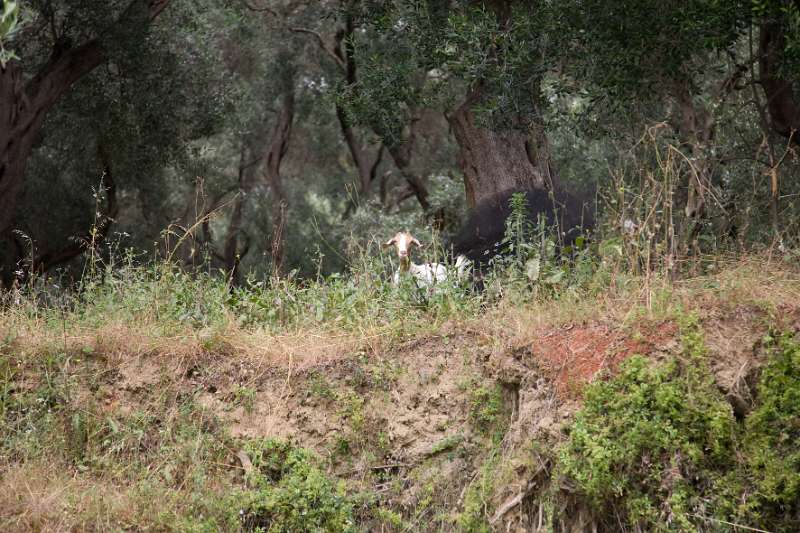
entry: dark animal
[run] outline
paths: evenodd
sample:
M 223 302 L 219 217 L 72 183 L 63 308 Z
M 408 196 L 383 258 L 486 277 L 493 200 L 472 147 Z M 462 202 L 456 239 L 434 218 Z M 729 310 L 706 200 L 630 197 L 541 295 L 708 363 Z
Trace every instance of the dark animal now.
M 527 218 L 534 225 L 538 224 L 539 216 L 543 215 L 548 226 L 558 228 L 560 245 L 567 246 L 573 244 L 578 236 L 584 235 L 594 227 L 593 210 L 589 202 L 578 196 L 562 190 L 554 192 L 552 196 L 549 191 L 533 189 L 523 191 L 509 190 L 487 201 L 482 202 L 472 211 L 463 227 L 451 243 L 454 254 L 466 256 L 478 269 L 482 269 L 492 258 L 502 251 L 500 244 L 505 236 L 506 222 L 512 211 L 510 203 L 513 193 L 523 192 L 527 200 L 528 209 Z

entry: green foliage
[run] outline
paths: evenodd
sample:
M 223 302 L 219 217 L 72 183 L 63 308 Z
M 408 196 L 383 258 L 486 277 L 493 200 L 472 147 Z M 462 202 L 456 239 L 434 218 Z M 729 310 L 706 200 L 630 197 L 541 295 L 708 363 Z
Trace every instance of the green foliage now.
M 253 388 L 241 385 L 237 385 L 234 389 L 232 394 L 234 403 L 242 406 L 247 413 L 252 413 L 257 393 L 257 391 Z
M 549 51 L 554 58 L 569 56 L 568 67 L 574 75 L 599 87 L 606 93 L 624 98 L 637 98 L 630 103 L 635 104 L 661 90 L 670 90 L 665 81 L 692 79 L 694 69 L 702 70 L 707 67 L 696 59 L 704 54 L 729 47 L 741 33 L 749 15 L 747 1 L 722 2 L 714 0 L 699 0 L 672 2 L 640 1 L 636 0 L 616 2 L 612 6 L 600 0 L 568 1 L 548 4 L 547 26 L 552 32 Z
M 434 56 L 445 72 L 469 85 L 482 84 L 483 97 L 475 108 L 480 119 L 489 126 L 497 129 L 506 128 L 520 128 L 538 121 L 543 102 L 539 86 L 545 71 L 545 58 L 542 54 L 543 38 L 541 12 L 538 5 L 517 1 L 510 7 L 486 7 L 487 4 L 476 4 L 451 11 L 446 23 L 437 36 L 438 42 Z
M 357 436 L 362 431 L 366 419 L 364 409 L 365 400 L 362 396 L 354 392 L 350 392 L 339 395 L 338 401 L 341 406 L 340 414 L 348 423 L 353 434 Z
M 738 473 L 738 479 L 743 482 L 748 498 L 736 499 L 740 504 L 734 511 L 738 518 L 751 521 L 770 531 L 791 531 L 800 519 L 800 420 L 800 343 L 790 335 L 782 335 L 773 344 L 770 361 L 762 373 L 757 389 L 758 407 L 746 418 L 742 449 L 746 458 Z
M 412 49 L 403 40 L 377 44 L 382 41 L 361 41 L 357 52 L 362 65 L 361 75 L 357 84 L 346 85 L 343 81 L 335 94 L 337 105 L 344 109 L 350 123 L 369 125 L 387 146 L 400 146 L 403 142 L 403 130 L 411 119 L 408 107 L 419 106 L 422 102 L 421 89 L 415 81 L 418 66 Z
M 369 124 L 390 143 L 396 141 L 397 135 L 409 119 L 407 108 L 421 105 L 451 107 L 460 96 L 464 86 L 481 85 L 484 97 L 475 106 L 482 121 L 500 127 L 523 127 L 525 120 L 535 120 L 539 103 L 537 83 L 543 75 L 543 63 L 539 48 L 541 39 L 539 11 L 533 6 L 518 1 L 507 15 L 501 7 L 496 11 L 479 4 L 445 5 L 436 1 L 394 0 L 373 11 L 366 10 L 363 19 L 368 30 L 356 50 L 363 69 L 358 84 L 342 92 L 342 102 L 348 105 L 353 119 Z
M 475 380 L 469 384 L 469 417 L 471 421 L 480 432 L 488 435 L 494 433 L 495 437 L 501 438 L 508 422 L 508 415 L 503 402 L 502 388 L 499 384 L 481 385 Z
M 409 526 L 406 525 L 401 514 L 386 508 L 380 507 L 374 511 L 375 517 L 378 521 L 391 527 L 397 530 L 409 529 Z
M 501 461 L 501 456 L 498 449 L 494 448 L 490 452 L 488 456 L 479 469 L 477 477 L 468 487 L 464 496 L 463 511 L 456 516 L 456 522 L 461 530 L 467 533 L 487 533 L 491 531 L 488 521 L 490 509 L 488 502 L 494 493 L 496 486 L 498 471 Z
M 293 532 L 322 531 L 334 533 L 356 531 L 351 500 L 347 497 L 342 483 L 337 484 L 332 481 L 317 467 L 315 458 L 307 451 L 282 441 L 267 439 L 247 442 L 244 449 L 252 461 L 253 469 L 247 476 L 247 483 L 252 488 L 237 498 L 241 505 L 243 526 L 247 530 L 278 532 Z
M 10 39 L 18 29 L 19 15 L 19 3 L 9 0 L 2 2 L 0 13 L 0 68 L 5 68 L 8 62 L 15 59 L 19 59 L 17 55 L 12 51 L 6 49 L 4 45 L 6 40 Z
M 696 530 L 705 517 L 775 531 L 792 531 L 800 514 L 797 495 L 800 490 L 800 455 L 796 446 L 800 416 L 800 344 L 790 336 L 783 336 L 775 342 L 758 384 L 757 406 L 742 423 L 737 423 L 705 366 L 705 349 L 696 319 L 690 316 L 683 321 L 684 361 L 671 360 L 656 365 L 637 355 L 624 363 L 617 378 L 588 387 L 584 405 L 571 426 L 569 440 L 558 452 L 558 471 L 572 481 L 580 493 L 591 502 L 600 519 L 615 527 L 620 519 L 626 527 L 654 530 Z
M 592 385 L 586 391 L 584 406 L 571 426 L 569 442 L 558 452 L 559 468 L 562 474 L 570 478 L 601 514 L 614 510 L 628 525 L 658 530 L 674 527 L 692 529 L 692 514 L 702 511 L 705 499 L 713 496 L 713 483 L 719 472 L 730 467 L 733 461 L 735 423 L 730 407 L 709 381 L 706 371 L 692 363 L 684 365 L 674 360 L 652 366 L 645 358 L 636 356 L 622 364 L 618 378 Z
M 511 213 L 505 223 L 505 234 L 502 244 L 506 252 L 513 256 L 514 260 L 521 264 L 530 256 L 535 244 L 534 237 L 535 228 L 529 220 L 528 215 L 529 208 L 527 198 L 524 193 L 514 193 L 510 200 Z

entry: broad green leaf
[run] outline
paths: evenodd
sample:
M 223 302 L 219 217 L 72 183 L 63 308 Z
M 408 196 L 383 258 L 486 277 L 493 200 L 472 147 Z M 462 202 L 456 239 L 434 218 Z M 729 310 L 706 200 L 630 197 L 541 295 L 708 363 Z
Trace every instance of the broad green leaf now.
M 562 280 L 564 276 L 564 270 L 558 270 L 546 278 L 544 281 L 546 284 L 553 285 L 559 284 Z

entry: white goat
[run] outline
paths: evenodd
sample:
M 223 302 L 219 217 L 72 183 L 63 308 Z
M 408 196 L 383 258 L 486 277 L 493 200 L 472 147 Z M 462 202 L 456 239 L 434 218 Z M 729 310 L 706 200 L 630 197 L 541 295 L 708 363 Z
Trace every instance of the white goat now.
M 443 263 L 431 263 L 415 264 L 410 257 L 410 249 L 412 245 L 422 247 L 421 243 L 409 232 L 398 232 L 394 237 L 385 243 L 385 246 L 395 246 L 400 264 L 398 270 L 394 273 L 393 282 L 396 286 L 400 283 L 401 275 L 407 272 L 413 275 L 419 286 L 428 287 L 446 281 L 448 277 L 448 269 Z M 455 263 L 457 279 L 461 279 L 469 267 L 469 262 L 465 256 L 459 256 Z

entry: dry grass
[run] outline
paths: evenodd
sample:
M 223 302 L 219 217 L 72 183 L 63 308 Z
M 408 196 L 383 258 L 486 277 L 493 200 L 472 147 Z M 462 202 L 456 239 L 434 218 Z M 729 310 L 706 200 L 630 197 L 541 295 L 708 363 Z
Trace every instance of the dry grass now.
M 797 268 L 761 255 L 717 262 L 713 272 L 673 282 L 662 276 L 638 277 L 617 276 L 610 285 L 598 290 L 562 294 L 560 298 L 514 304 L 509 298 L 485 307 L 476 315 L 427 316 L 419 312 L 404 322 L 381 324 L 372 317 L 343 329 L 335 319 L 312 326 L 277 328 L 242 323 L 228 310 L 213 322 L 200 326 L 165 318 L 156 310 L 145 306 L 128 320 L 122 312 L 93 315 L 86 309 L 73 313 L 11 306 L 0 311 L 0 352 L 6 359 L 5 386 L 32 399 L 48 386 L 57 389 L 54 421 L 62 426 L 34 429 L 50 440 L 39 450 L 13 448 L 31 445 L 28 439 L 7 440 L 0 454 L 0 531 L 48 530 L 180 529 L 180 517 L 192 515 L 191 499 L 229 492 L 239 471 L 230 434 L 249 436 L 258 421 L 257 433 L 298 435 L 313 423 L 322 429 L 302 444 L 329 451 L 334 442 L 327 417 L 342 416 L 335 400 L 318 399 L 306 404 L 308 376 L 314 374 L 338 383 L 351 394 L 358 388 L 351 381 L 359 360 L 391 364 L 407 379 L 419 379 L 418 392 L 380 391 L 368 415 L 383 424 L 374 433 L 432 426 L 424 420 L 385 420 L 391 409 L 410 414 L 433 388 L 424 381 L 442 370 L 441 365 L 452 364 L 446 379 L 461 379 L 458 359 L 484 354 L 523 348 L 562 393 L 568 393 L 633 352 L 652 350 L 675 317 L 692 311 L 723 333 L 709 335 L 711 353 L 729 351 L 724 342 L 748 319 L 747 334 L 737 342 L 746 346 L 762 329 L 751 327 L 755 320 L 800 323 L 800 275 Z M 120 452 L 104 452 L 111 445 L 95 443 L 85 464 L 65 453 L 61 428 L 75 412 L 88 417 L 89 439 L 120 438 Z M 254 412 L 248 415 L 232 391 L 257 392 Z M 436 422 L 446 428 L 454 422 L 446 415 L 464 409 L 443 402 Z M 424 401 L 454 402 L 451 392 L 434 394 Z M 164 481 L 163 471 L 183 472 L 181 481 Z M 72 397 L 58 396 L 69 382 Z M 109 421 L 120 428 L 121 436 L 112 434 Z M 365 444 L 362 461 L 375 451 Z M 415 449 L 429 447 L 427 442 L 410 445 Z M 758 309 L 745 318 L 743 309 Z
M 168 491 L 158 490 L 148 485 L 147 481 L 127 486 L 97 477 L 92 478 L 63 468 L 56 469 L 52 463 L 28 463 L 23 465 L 13 465 L 3 469 L 4 474 L 0 483 L 0 530 L 7 532 L 47 531 L 51 532 L 84 531 L 111 531 L 124 529 L 147 530 L 167 530 L 172 528 L 167 525 L 176 517 L 191 511 L 189 504 L 191 495 L 189 491 Z
M 704 307 L 755 305 L 774 310 L 787 303 L 800 302 L 800 270 L 795 266 L 759 255 L 717 261 L 712 273 L 671 281 L 666 276 L 642 277 L 619 277 L 614 284 L 593 296 L 581 295 L 558 300 L 536 301 L 524 306 L 512 306 L 503 302 L 489 310 L 487 314 L 470 322 L 491 337 L 507 337 L 524 342 L 529 339 L 531 334 L 571 324 L 595 322 L 629 325 L 643 318 L 656 320 L 675 312 L 702 311 Z

